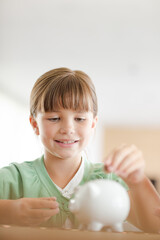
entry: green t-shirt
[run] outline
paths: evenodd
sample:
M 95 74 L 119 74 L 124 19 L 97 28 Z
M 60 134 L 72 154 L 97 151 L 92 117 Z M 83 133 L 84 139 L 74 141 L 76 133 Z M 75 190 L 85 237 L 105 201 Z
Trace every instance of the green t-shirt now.
M 58 214 L 50 218 L 46 223 L 42 224 L 42 226 L 46 226 L 51 227 L 51 226 L 58 227 L 62 227 L 68 217 L 75 228 L 79 225 L 74 215 L 69 211 L 68 207 L 69 199 L 65 198 L 57 188 L 49 176 L 46 169 L 44 165 L 44 156 L 41 157 L 33 161 L 18 163 L 13 163 L 7 167 L 0 169 L 0 199 L 17 199 L 25 197 L 31 198 L 46 197 L 51 197 L 55 196 L 59 204 L 59 208 L 60 210 Z M 128 190 L 127 186 L 122 179 L 113 173 L 108 173 L 108 174 L 103 171 L 103 163 L 93 163 L 84 158 L 84 172 L 82 180 L 79 185 L 81 185 L 91 180 L 98 179 L 109 179 L 114 180 L 120 183 Z

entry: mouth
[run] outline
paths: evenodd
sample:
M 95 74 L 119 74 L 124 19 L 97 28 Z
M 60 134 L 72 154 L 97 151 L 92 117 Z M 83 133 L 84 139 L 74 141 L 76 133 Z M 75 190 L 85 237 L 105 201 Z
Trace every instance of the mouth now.
M 65 144 L 69 145 L 67 144 L 73 144 L 78 142 L 80 140 L 55 140 L 57 143 Z

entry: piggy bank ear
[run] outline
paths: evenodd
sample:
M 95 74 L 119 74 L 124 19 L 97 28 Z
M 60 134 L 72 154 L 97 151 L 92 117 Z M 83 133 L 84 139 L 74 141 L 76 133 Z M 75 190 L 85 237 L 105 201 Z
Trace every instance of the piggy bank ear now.
M 88 195 L 92 197 L 93 198 L 97 197 L 99 195 L 100 191 L 99 187 L 95 184 L 94 185 L 94 181 L 93 183 L 89 183 L 88 186 Z

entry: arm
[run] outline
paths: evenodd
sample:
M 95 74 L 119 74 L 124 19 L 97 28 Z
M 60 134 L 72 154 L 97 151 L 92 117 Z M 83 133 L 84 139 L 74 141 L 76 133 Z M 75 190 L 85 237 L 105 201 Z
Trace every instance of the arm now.
M 58 213 L 59 211 L 58 207 L 58 203 L 56 202 L 56 198 L 20 198 L 22 199 L 12 200 L 0 200 L 0 224 L 15 225 L 16 225 L 37 226 L 46 221 L 52 216 Z
M 159 220 L 155 213 L 157 207 L 160 206 L 160 199 L 158 194 L 152 184 L 146 176 L 142 181 L 135 185 L 128 184 L 130 189 L 129 193 L 131 204 L 131 208 L 128 220 L 129 221 L 136 226 L 142 230 L 146 232 L 159 232 L 160 230 L 160 217 Z
M 129 193 L 131 204 L 130 214 L 129 215 L 128 220 L 137 227 L 144 231 L 151 232 L 156 232 L 160 231 L 160 220 L 155 214 L 156 208 L 160 207 L 160 198 L 154 187 L 147 177 L 145 176 L 144 171 L 144 165 L 145 167 L 143 156 L 141 152 L 133 145 L 129 146 L 123 145 L 111 152 L 105 160 L 104 164 L 107 171 L 114 171 L 118 175 L 128 184 L 129 188 Z

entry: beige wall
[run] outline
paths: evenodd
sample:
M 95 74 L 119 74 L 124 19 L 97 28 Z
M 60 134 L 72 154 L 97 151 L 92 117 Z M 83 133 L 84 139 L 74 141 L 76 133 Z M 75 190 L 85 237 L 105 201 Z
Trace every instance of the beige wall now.
M 160 128 L 134 128 L 112 127 L 105 127 L 104 136 L 103 156 L 105 156 L 113 149 L 122 143 L 134 144 L 143 151 L 143 154 L 146 162 L 146 166 L 145 171 L 148 177 L 152 179 L 156 179 L 158 182 L 157 188 L 160 193 Z

